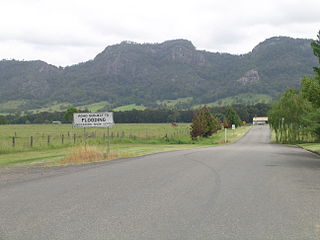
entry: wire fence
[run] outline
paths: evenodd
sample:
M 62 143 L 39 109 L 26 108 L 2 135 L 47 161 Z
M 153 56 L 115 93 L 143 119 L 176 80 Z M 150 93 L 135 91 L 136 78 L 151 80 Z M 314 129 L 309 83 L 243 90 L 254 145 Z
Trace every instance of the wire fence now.
M 109 134 L 106 130 L 82 130 L 76 129 L 73 131 L 58 131 L 38 132 L 28 133 L 16 131 L 12 134 L 6 134 L 7 136 L 2 135 L 0 138 L 0 154 L 15 152 L 18 152 L 34 150 L 43 150 L 55 148 L 60 148 L 85 144 L 105 144 L 109 141 L 112 143 L 167 143 L 171 142 L 178 143 L 183 143 L 190 140 L 189 127 L 181 127 L 176 129 L 172 129 L 164 128 L 159 130 L 159 128 L 153 131 L 151 128 L 126 130 L 112 129 Z

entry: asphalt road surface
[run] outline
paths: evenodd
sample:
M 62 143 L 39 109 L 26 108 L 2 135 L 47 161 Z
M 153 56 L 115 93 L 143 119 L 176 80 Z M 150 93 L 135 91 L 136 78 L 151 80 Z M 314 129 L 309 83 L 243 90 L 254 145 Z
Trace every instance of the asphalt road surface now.
M 257 126 L 252 128 L 248 134 L 235 144 L 201 149 L 170 152 L 129 159 L 112 161 L 99 164 L 92 164 L 63 173 L 44 175 L 25 180 L 0 184 L 0 239 L 37 239 L 41 240 L 50 239 L 104 239 L 129 240 L 156 239 L 209 240 L 240 239 L 248 240 L 281 239 L 295 239 L 299 240 L 320 239 L 320 160 L 318 156 L 296 147 L 269 144 L 269 128 L 265 126 Z

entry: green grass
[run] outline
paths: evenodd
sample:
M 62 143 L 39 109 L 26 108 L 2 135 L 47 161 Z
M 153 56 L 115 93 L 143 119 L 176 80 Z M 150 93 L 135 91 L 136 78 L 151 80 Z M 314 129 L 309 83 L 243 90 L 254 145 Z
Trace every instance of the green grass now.
M 14 101 L 9 101 L 4 103 L 0 103 L 0 112 L 3 113 L 8 114 L 6 113 L 14 111 L 16 110 L 21 106 L 26 103 L 25 101 L 21 100 L 12 100 Z
M 126 111 L 130 111 L 135 109 L 136 110 L 145 110 L 146 108 L 146 107 L 142 105 L 130 104 L 131 105 L 126 105 L 118 107 L 113 109 L 113 111 L 117 112 Z
M 100 101 L 102 102 L 98 102 L 90 104 L 78 106 L 76 108 L 80 109 L 82 110 L 87 109 L 92 112 L 97 112 L 102 109 L 111 104 L 107 101 Z
M 96 112 L 104 108 L 109 105 L 110 105 L 110 103 L 106 101 L 100 101 L 102 102 L 98 102 L 90 104 L 81 105 L 75 106 L 74 104 L 66 102 L 61 103 L 55 102 L 46 105 L 40 108 L 36 108 L 28 110 L 26 111 L 33 114 L 43 112 L 58 112 L 65 111 L 69 108 L 71 107 L 75 107 L 82 110 L 87 109 L 92 112 Z M 6 103 L 0 104 L 0 112 L 4 112 L 4 113 L 11 110 L 18 110 L 20 106 L 24 104 L 26 102 L 22 101 L 11 101 Z
M 71 124 L 54 125 L 50 124 L 28 124 L 26 125 L 0 125 L 0 154 L 28 151 L 39 150 L 63 148 L 76 145 L 83 144 L 84 140 L 84 129 L 80 128 L 73 128 Z M 167 143 L 168 139 L 175 141 L 178 135 L 183 139 L 188 139 L 189 124 L 180 124 L 176 127 L 172 127 L 171 124 L 117 124 L 110 129 L 110 135 L 113 143 L 149 143 L 154 144 Z M 100 144 L 106 141 L 107 130 L 102 128 L 91 128 L 86 130 L 87 143 L 91 144 Z M 15 140 L 15 144 L 13 147 L 13 137 Z M 31 146 L 31 135 L 33 141 Z
M 320 143 L 307 143 L 303 144 L 299 144 L 297 145 L 307 150 L 311 150 L 311 151 L 320 153 Z
M 72 148 L 65 148 L 61 149 L 58 149 L 42 151 L 37 151 L 18 153 L 4 154 L 0 154 L 0 168 L 10 166 L 10 165 L 38 163 L 47 163 L 52 166 L 53 165 L 60 165 L 64 157 L 72 151 Z M 159 144 L 155 145 L 151 144 L 111 144 L 110 151 L 118 157 L 115 158 L 125 158 L 145 155 L 160 152 L 179 150 L 190 149 L 202 147 L 204 146 L 202 145 L 180 144 L 178 145 L 169 144 L 165 145 Z M 98 147 L 101 152 L 106 152 L 106 145 L 99 145 Z
M 60 103 L 54 102 L 52 103 L 48 105 L 48 104 L 40 108 L 28 109 L 27 110 L 22 112 L 23 115 L 26 112 L 32 113 L 33 114 L 41 112 L 51 112 L 64 111 L 68 108 L 72 106 L 72 104 L 66 102 L 64 103 Z M 18 110 L 21 109 L 21 106 L 27 103 L 26 101 L 22 100 L 18 100 L 16 101 L 9 101 L 5 103 L 1 103 L 0 106 L 0 112 L 2 113 L 6 113 L 8 114 Z
M 75 129 L 68 125 L 0 125 L 0 167 L 18 164 L 22 164 L 40 162 L 58 162 L 68 154 L 72 148 L 80 146 L 84 144 L 83 137 L 83 129 Z M 122 158 L 142 155 L 150 153 L 174 150 L 186 149 L 210 146 L 224 143 L 224 130 L 220 131 L 209 138 L 202 138 L 197 141 L 192 141 L 189 134 L 190 124 L 180 124 L 176 127 L 173 127 L 169 124 L 118 124 L 110 129 L 111 145 L 111 152 L 117 156 Z M 97 146 L 102 151 L 106 151 L 107 141 L 105 137 L 106 133 L 106 129 L 88 129 L 87 133 L 89 136 L 86 143 L 91 146 Z M 229 142 L 233 142 L 244 134 L 250 127 L 241 127 L 234 131 L 228 129 L 228 138 Z M 16 132 L 17 138 L 15 147 L 12 146 L 12 137 Z M 34 146 L 30 148 L 30 135 L 34 136 Z M 73 134 L 78 135 L 76 144 L 73 144 Z M 51 142 L 49 146 L 47 144 L 47 136 L 51 135 Z M 61 135 L 64 134 L 64 144 L 61 144 Z M 68 138 L 68 131 L 70 136 Z
M 187 103 L 192 101 L 193 99 L 193 97 L 188 97 L 184 98 L 180 98 L 173 100 L 167 100 L 157 101 L 155 102 L 159 105 L 164 105 L 168 107 L 173 107 L 179 104 L 183 103 Z
M 61 103 L 54 102 L 53 104 L 45 106 L 45 107 L 34 109 L 28 110 L 33 113 L 46 112 L 66 111 L 69 107 L 75 107 L 82 110 L 87 109 L 92 112 L 96 112 L 105 107 L 109 105 L 109 102 L 105 101 L 100 101 L 102 102 L 97 102 L 95 103 L 82 105 L 74 106 L 74 104 L 68 103 L 67 102 Z
M 195 105 L 193 108 L 198 108 L 201 106 L 205 105 L 210 107 L 221 106 L 227 106 L 237 104 L 248 104 L 265 103 L 269 103 L 272 101 L 272 97 L 268 95 L 262 94 L 240 94 L 238 95 L 221 99 L 218 100 L 214 102 L 206 104 Z
M 62 159 L 67 153 L 69 149 L 65 148 L 63 149 L 46 150 L 40 151 L 33 151 L 16 153 L 4 154 L 0 154 L 0 168 L 2 167 L 6 167 L 11 165 L 22 164 L 35 163 L 39 162 L 50 161 L 50 162 Z
M 71 104 L 66 102 L 64 103 L 60 103 L 54 102 L 53 104 L 44 106 L 45 107 L 39 108 L 29 110 L 27 111 L 33 113 L 48 112 L 55 112 L 64 111 L 73 105 Z

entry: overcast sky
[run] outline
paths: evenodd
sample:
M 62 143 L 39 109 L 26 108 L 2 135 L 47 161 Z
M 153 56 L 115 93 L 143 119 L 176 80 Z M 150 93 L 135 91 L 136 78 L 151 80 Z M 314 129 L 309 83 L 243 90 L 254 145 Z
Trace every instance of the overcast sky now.
M 156 0 L 50 0 L 0 0 L 0 59 L 6 59 L 31 60 L 40 59 L 57 66 L 64 66 L 86 61 L 92 59 L 107 46 L 119 43 L 124 40 L 134 41 L 140 43 L 153 42 L 162 42 L 166 40 L 182 38 L 191 40 L 197 49 L 215 52 L 225 52 L 238 54 L 250 52 L 254 46 L 267 38 L 274 36 L 288 36 L 296 38 L 310 38 L 315 39 L 320 27 L 320 0 Z

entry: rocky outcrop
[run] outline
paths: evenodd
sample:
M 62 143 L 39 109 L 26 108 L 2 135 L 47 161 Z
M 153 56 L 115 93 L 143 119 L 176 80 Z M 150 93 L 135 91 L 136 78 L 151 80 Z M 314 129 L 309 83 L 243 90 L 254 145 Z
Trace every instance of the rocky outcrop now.
M 250 70 L 244 74 L 245 75 L 236 81 L 243 85 L 249 85 L 258 83 L 260 81 L 260 77 L 258 71 L 253 69 Z

